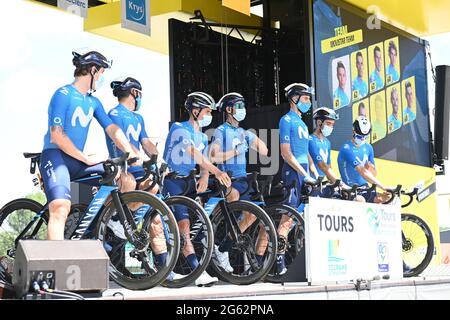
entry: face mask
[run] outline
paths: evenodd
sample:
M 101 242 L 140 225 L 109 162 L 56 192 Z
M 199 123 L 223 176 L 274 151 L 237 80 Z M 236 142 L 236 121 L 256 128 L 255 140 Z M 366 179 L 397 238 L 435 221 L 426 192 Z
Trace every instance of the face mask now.
M 326 137 L 328 137 L 332 132 L 333 131 L 333 127 L 328 126 L 324 125 L 322 129 L 321 128 L 322 134 Z
M 361 146 L 365 144 L 367 139 L 366 137 L 362 137 L 358 135 L 354 135 L 354 140 L 356 145 Z
M 243 109 L 237 109 L 235 114 L 233 114 L 234 119 L 239 122 L 244 120 L 246 116 L 246 110 L 245 108 Z
M 96 82 L 95 86 L 95 90 L 99 90 L 103 85 L 105 81 L 105 78 L 103 74 L 102 74 Z
M 210 115 L 204 115 L 202 120 L 198 120 L 198 123 L 200 127 L 206 127 L 210 125 L 212 121 L 212 116 Z
M 140 109 L 141 105 L 141 98 L 142 97 L 139 96 L 135 97 L 135 111 L 138 111 Z
M 299 100 L 296 105 L 297 105 L 297 108 L 301 111 L 299 112 L 304 113 L 308 112 L 311 107 L 312 104 L 310 102 L 308 103 L 304 103 Z

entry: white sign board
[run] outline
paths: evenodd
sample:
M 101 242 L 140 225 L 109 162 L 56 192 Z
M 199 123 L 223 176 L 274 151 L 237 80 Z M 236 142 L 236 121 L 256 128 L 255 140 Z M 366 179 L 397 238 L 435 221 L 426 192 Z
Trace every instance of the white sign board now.
M 73 14 L 75 14 L 85 18 L 87 17 L 88 5 L 88 0 L 58 0 L 57 2 L 57 6 L 62 9 Z
M 392 205 L 381 205 L 340 200 L 336 200 L 310 197 L 309 202 L 305 209 L 305 241 L 307 272 L 308 282 L 320 282 L 362 279 L 371 279 L 375 276 L 389 275 L 390 279 L 401 279 L 403 274 L 401 226 L 401 219 L 400 204 Z

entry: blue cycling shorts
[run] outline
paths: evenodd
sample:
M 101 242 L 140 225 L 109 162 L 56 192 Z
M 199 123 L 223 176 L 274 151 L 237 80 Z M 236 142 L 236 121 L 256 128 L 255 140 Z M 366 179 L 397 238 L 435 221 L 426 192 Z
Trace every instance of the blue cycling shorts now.
M 248 177 L 244 177 L 240 179 L 232 182 L 232 187 L 238 191 L 240 195 L 240 200 L 245 200 L 249 201 L 251 200 L 251 196 L 250 194 L 254 191 L 252 187 L 249 188 L 249 184 L 247 178 Z
M 374 203 L 377 193 L 376 191 L 369 191 L 371 192 L 365 191 L 361 191 L 363 192 L 358 192 L 358 195 L 363 196 L 367 203 Z M 369 185 L 367 184 L 365 184 L 360 187 L 367 187 L 368 189 Z
M 286 186 L 288 186 L 292 184 L 295 179 L 297 184 L 295 189 L 291 189 L 291 193 L 288 200 L 287 204 L 295 208 L 299 208 L 300 205 L 302 205 L 299 211 L 303 211 L 304 206 L 300 203 L 301 197 L 301 192 L 303 184 L 304 176 L 301 175 L 290 166 L 286 163 L 284 163 L 282 169 L 282 179 Z M 306 164 L 301 164 L 301 165 L 309 175 L 309 166 Z
M 172 179 L 166 178 L 164 180 L 164 184 L 162 192 L 164 196 L 174 196 L 183 194 L 184 191 L 187 190 L 187 194 L 191 194 L 196 192 L 196 187 L 193 179 L 188 181 L 184 180 Z M 170 208 L 174 214 L 177 221 L 186 220 L 184 219 L 189 219 L 189 214 L 186 207 L 178 205 L 174 205 L 174 206 Z
M 103 164 L 98 164 L 93 166 L 89 166 L 82 162 L 68 155 L 59 149 L 46 149 L 42 151 L 41 157 L 40 170 L 43 179 L 46 197 L 49 203 L 54 200 L 59 199 L 71 200 L 70 189 L 70 182 L 79 179 L 81 180 L 77 182 L 85 183 L 91 185 L 97 185 L 104 172 Z

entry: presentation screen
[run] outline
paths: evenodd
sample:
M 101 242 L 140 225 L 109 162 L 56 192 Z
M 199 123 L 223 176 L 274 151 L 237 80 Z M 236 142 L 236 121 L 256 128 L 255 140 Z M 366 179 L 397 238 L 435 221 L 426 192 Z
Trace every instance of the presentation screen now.
M 355 8 L 341 7 L 331 1 L 313 0 L 313 20 L 316 98 L 318 103 L 316 107 L 328 107 L 333 109 L 340 115 L 330 138 L 333 150 L 339 150 L 341 145 L 352 138 L 352 123 L 360 115 L 367 117 L 373 126 L 369 141 L 374 146 L 375 156 L 380 158 L 424 166 L 432 166 L 429 136 L 429 121 L 425 48 L 423 41 L 384 24 L 377 25 L 377 21 L 369 15 Z

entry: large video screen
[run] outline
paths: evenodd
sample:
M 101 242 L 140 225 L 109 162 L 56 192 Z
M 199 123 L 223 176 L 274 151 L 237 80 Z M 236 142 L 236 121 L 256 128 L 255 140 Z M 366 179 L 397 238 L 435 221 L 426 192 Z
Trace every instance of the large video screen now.
M 377 28 L 375 21 L 363 12 L 352 8 L 339 6 L 333 1 L 313 0 L 314 30 L 315 83 L 318 106 L 333 108 L 340 117 L 330 138 L 333 150 L 338 150 L 342 144 L 351 138 L 353 120 L 360 115 L 366 116 L 372 124 L 372 131 L 370 141 L 374 148 L 376 157 L 424 166 L 431 166 L 431 160 L 429 134 L 429 122 L 425 47 L 422 41 L 397 30 L 383 23 Z

